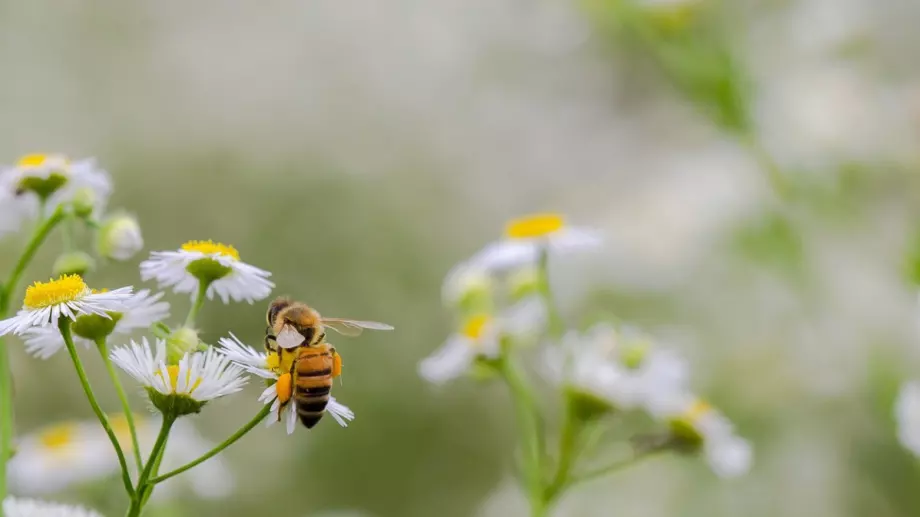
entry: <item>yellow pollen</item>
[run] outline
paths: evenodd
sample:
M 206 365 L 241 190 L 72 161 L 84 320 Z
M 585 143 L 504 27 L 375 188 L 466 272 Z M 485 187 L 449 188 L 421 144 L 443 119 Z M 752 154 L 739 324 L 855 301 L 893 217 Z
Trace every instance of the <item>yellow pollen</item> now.
M 287 403 L 290 399 L 293 392 L 292 377 L 290 373 L 285 373 L 279 377 L 276 386 L 276 392 L 280 403 L 283 404 Z
M 77 428 L 76 424 L 68 423 L 64 423 L 53 426 L 42 432 L 39 436 L 40 442 L 46 447 L 50 449 L 60 449 L 71 445 Z
M 177 387 L 179 372 L 179 365 L 170 365 L 166 367 L 170 378 L 169 382 L 172 392 L 175 393 Z M 186 393 L 191 394 L 201 383 L 203 379 L 198 378 L 192 386 L 188 389 L 188 384 L 191 377 L 191 371 L 187 371 L 186 376 Z M 155 373 L 162 378 L 162 376 L 159 370 Z
M 559 231 L 564 227 L 564 217 L 560 214 L 546 213 L 544 214 L 537 214 L 512 220 L 506 225 L 505 232 L 507 237 L 511 239 L 528 239 L 544 237 Z
M 91 289 L 91 292 L 94 294 L 100 294 L 107 293 L 109 290 L 106 288 L 102 288 L 104 289 Z
M 79 275 L 63 275 L 59 279 L 46 282 L 36 282 L 27 288 L 24 300 L 24 309 L 37 309 L 81 299 L 89 290 L 87 286 Z
M 184 243 L 181 247 L 182 250 L 189 251 L 197 251 L 206 254 L 220 254 L 231 258 L 238 261 L 240 258 L 238 251 L 232 246 L 214 242 L 210 240 L 207 241 L 191 241 Z
M 685 417 L 689 422 L 696 422 L 699 418 L 713 409 L 711 405 L 705 401 L 701 400 L 696 400 L 686 412 Z
M 276 371 L 280 365 L 280 361 L 278 355 L 274 353 L 266 355 L 266 366 L 269 370 Z
M 481 338 L 485 328 L 491 320 L 490 316 L 482 314 L 470 318 L 465 324 L 461 334 L 472 340 L 477 341 Z

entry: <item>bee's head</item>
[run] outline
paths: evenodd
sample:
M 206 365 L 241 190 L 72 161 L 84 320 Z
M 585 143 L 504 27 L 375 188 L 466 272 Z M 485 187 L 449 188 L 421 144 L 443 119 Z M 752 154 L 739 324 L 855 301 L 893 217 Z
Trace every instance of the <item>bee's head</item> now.
M 272 301 L 267 312 L 267 323 L 269 327 L 274 327 L 277 317 L 282 310 L 288 307 L 293 303 L 289 298 L 280 297 Z

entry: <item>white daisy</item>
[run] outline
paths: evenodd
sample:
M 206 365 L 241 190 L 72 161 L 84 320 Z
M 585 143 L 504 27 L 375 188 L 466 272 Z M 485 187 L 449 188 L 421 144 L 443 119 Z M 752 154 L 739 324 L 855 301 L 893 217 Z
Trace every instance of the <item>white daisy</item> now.
M 147 390 L 155 406 L 163 412 L 175 410 L 182 414 L 200 411 L 200 406 L 211 400 L 238 392 L 248 382 L 241 367 L 231 364 L 230 360 L 211 348 L 204 352 L 187 353 L 174 365 L 167 365 L 165 341 L 156 340 L 155 352 L 144 337 L 140 344 L 132 341 L 130 346 L 118 347 L 111 354 L 111 359 L 121 368 L 143 385 Z
M 593 405 L 599 413 L 613 408 L 626 409 L 632 407 L 634 403 L 626 369 L 614 359 L 616 341 L 614 332 L 601 332 L 599 328 L 594 328 L 588 335 L 582 335 L 575 331 L 571 331 L 564 336 L 560 346 L 547 348 L 544 355 L 545 371 L 553 383 L 566 389 L 572 397 L 576 395 L 586 403 L 590 400 L 594 401 Z
M 170 306 L 166 301 L 159 301 L 165 293 L 152 293 L 145 289 L 133 294 L 123 301 L 124 308 L 120 311 L 112 311 L 108 314 L 116 320 L 110 335 L 127 335 L 136 330 L 149 328 L 153 323 L 162 321 L 169 317 Z M 64 347 L 64 342 L 58 328 L 47 326 L 45 327 L 31 327 L 22 333 L 27 353 L 42 359 L 47 359 Z M 78 315 L 73 330 L 75 344 L 81 344 L 87 348 L 93 345 L 93 340 L 88 336 L 81 336 L 81 322 L 90 318 L 99 318 L 94 315 Z
M 103 517 L 98 512 L 78 506 L 61 504 L 29 499 L 15 498 L 9 495 L 3 502 L 3 515 L 6 517 Z
M 22 309 L 13 317 L 0 321 L 0 336 L 10 333 L 22 334 L 31 327 L 56 326 L 61 316 L 73 320 L 82 314 L 95 314 L 109 319 L 108 312 L 119 312 L 123 310 L 125 301 L 131 297 L 132 287 L 125 287 L 106 292 L 94 292 L 86 285 L 81 277 L 76 275 L 65 275 L 56 280 L 51 280 L 47 283 L 37 282 L 27 288 Z
M 740 476 L 748 472 L 751 466 L 753 453 L 750 443 L 736 435 L 732 423 L 721 413 L 706 402 L 690 394 L 672 397 L 669 404 L 662 404 L 658 407 L 663 411 L 660 417 L 670 424 L 674 437 L 692 447 L 701 449 L 703 455 L 713 472 L 720 477 L 727 478 Z
M 485 302 L 490 308 L 492 294 L 495 282 L 488 271 L 468 262 L 464 262 L 457 265 L 448 272 L 442 286 L 442 301 L 449 307 L 469 305 L 473 303 Z M 483 306 L 483 311 L 489 308 Z
M 467 261 L 474 267 L 490 271 L 503 270 L 519 266 L 536 264 L 544 247 L 551 254 L 561 254 L 599 248 L 602 243 L 600 233 L 595 229 L 567 226 L 562 216 L 558 214 L 537 214 L 513 220 L 507 224 L 504 238 L 487 246 Z
M 16 202 L 24 213 L 36 213 L 39 199 L 45 199 L 46 210 L 50 213 L 60 204 L 73 201 L 77 194 L 92 198 L 94 211 L 98 213 L 104 209 L 112 190 L 112 183 L 108 173 L 98 167 L 94 159 L 72 161 L 65 156 L 58 154 L 30 154 L 20 158 L 17 165 L 0 170 L 0 191 L 14 194 Z
M 19 205 L 14 194 L 0 189 L 0 238 L 10 233 L 18 231 L 21 227 L 23 221 L 27 218 L 23 211 L 23 207 Z
M 275 422 L 283 420 L 286 424 L 287 434 L 292 434 L 296 428 L 298 418 L 296 408 L 296 401 L 291 399 L 282 409 L 282 402 L 279 398 L 278 380 L 287 375 L 283 370 L 278 357 L 275 353 L 269 354 L 259 352 L 243 343 L 234 335 L 230 332 L 230 338 L 223 338 L 219 340 L 220 347 L 219 352 L 240 367 L 253 374 L 268 380 L 271 384 L 260 394 L 258 401 L 264 404 L 271 404 L 271 413 L 267 419 L 267 426 L 272 426 Z M 325 410 L 340 426 L 345 427 L 355 418 L 354 411 L 339 402 L 331 395 Z M 290 378 L 287 377 L 287 386 L 285 398 L 290 400 Z
M 16 493 L 32 496 L 50 494 L 62 491 L 73 485 L 90 482 L 114 475 L 120 468 L 110 441 L 97 421 L 71 421 L 52 425 L 20 437 L 16 444 L 16 452 L 7 465 L 11 489 Z M 130 438 L 121 442 L 130 444 Z
M 904 384 L 901 388 L 895 404 L 895 416 L 898 437 L 901 444 L 915 455 L 920 456 L 920 382 L 912 381 Z
M 477 358 L 492 359 L 499 357 L 501 350 L 499 336 L 500 326 L 491 315 L 481 314 L 468 318 L 463 327 L 462 331 L 449 337 L 442 347 L 426 358 L 421 361 L 418 368 L 420 376 L 434 384 L 441 384 L 465 374 L 473 365 Z
M 225 304 L 231 300 L 252 302 L 268 297 L 275 285 L 267 279 L 271 273 L 240 261 L 240 256 L 236 249 L 230 246 L 210 241 L 191 241 L 184 244 L 176 251 L 151 252 L 151 258 L 140 264 L 141 275 L 144 280 L 155 279 L 161 287 L 172 287 L 174 292 L 196 294 L 200 281 L 210 282 L 207 292 L 208 299 L 213 299 L 215 293 Z

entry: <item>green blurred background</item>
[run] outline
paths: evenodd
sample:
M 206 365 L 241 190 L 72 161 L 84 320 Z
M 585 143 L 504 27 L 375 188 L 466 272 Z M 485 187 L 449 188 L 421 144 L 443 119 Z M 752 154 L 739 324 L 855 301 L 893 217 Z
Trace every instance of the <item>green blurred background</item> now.
M 920 511 L 918 462 L 896 442 L 891 406 L 900 382 L 920 372 L 916 310 L 920 76 L 918 66 L 920 5 L 912 0 L 759 0 L 680 2 L 521 0 L 154 2 L 3 0 L 0 4 L 0 155 L 7 164 L 23 153 L 45 151 L 97 157 L 117 183 L 111 206 L 127 208 L 141 220 L 148 250 L 173 249 L 188 239 L 212 239 L 236 245 L 245 261 L 272 271 L 278 293 L 304 299 L 329 315 L 388 321 L 398 332 L 336 342 L 344 358 L 344 382 L 334 393 L 358 415 L 348 430 L 328 423 L 287 437 L 280 429 L 258 429 L 225 454 L 239 485 L 230 499 L 202 502 L 187 497 L 158 510 L 163 516 L 356 515 L 396 517 L 525 515 L 526 505 L 512 482 L 513 417 L 502 387 L 462 380 L 436 390 L 418 378 L 415 366 L 452 331 L 451 315 L 440 306 L 440 282 L 451 266 L 500 234 L 503 220 L 523 212 L 557 210 L 608 235 L 604 253 L 553 264 L 555 290 L 572 325 L 610 315 L 652 330 L 691 360 L 695 387 L 723 408 L 755 446 L 755 467 L 746 478 L 721 482 L 698 460 L 665 457 L 572 492 L 557 511 L 570 516 L 913 516 Z M 27 432 L 53 421 L 92 416 L 66 357 L 39 362 L 12 345 L 18 432 Z M 211 342 L 231 331 L 254 345 L 262 339 L 264 304 L 207 305 L 198 324 Z M 257 386 L 213 404 L 193 420 L 204 435 L 218 442 L 257 411 Z M 73 491 L 58 498 L 85 502 L 112 516 L 125 508 L 116 480 L 105 490 Z M 108 266 L 91 278 L 94 286 L 140 285 L 135 262 Z M 61 243 L 53 240 L 27 278 L 46 278 Z M 7 272 L 23 241 L 4 240 L 0 265 Z M 177 320 L 188 308 L 186 297 L 170 297 Z M 93 379 L 103 387 L 106 374 L 90 360 Z M 114 393 L 103 392 L 106 409 L 119 409 Z

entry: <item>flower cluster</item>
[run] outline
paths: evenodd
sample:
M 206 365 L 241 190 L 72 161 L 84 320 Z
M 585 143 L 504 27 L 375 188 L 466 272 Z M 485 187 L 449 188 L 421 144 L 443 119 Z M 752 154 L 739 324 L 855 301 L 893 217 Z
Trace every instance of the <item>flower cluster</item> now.
M 603 244 L 598 230 L 567 226 L 560 215 L 541 214 L 510 221 L 503 236 L 449 271 L 443 287 L 443 301 L 456 315 L 458 329 L 441 348 L 419 363 L 419 375 L 437 386 L 466 374 L 483 374 L 505 381 L 517 405 L 524 452 L 524 483 L 534 514 L 539 514 L 577 481 L 592 478 L 654 453 L 667 451 L 700 453 L 718 476 L 731 477 L 745 473 L 750 467 L 753 452 L 747 441 L 737 436 L 731 421 L 691 391 L 688 364 L 673 350 L 659 345 L 656 339 L 631 327 L 598 324 L 586 330 L 569 330 L 552 296 L 549 262 L 563 259 L 566 254 L 595 250 Z M 584 435 L 640 413 L 646 416 L 636 419 L 637 425 L 655 424 L 653 429 L 633 436 L 634 456 L 606 468 L 591 469 L 588 465 L 578 465 L 575 459 L 598 451 L 584 450 Z M 561 413 L 559 448 L 554 457 L 545 447 L 546 424 L 554 408 L 543 405 L 547 389 L 536 389 L 536 382 L 559 394 Z M 518 365 L 520 357 L 535 356 L 538 367 L 530 375 Z M 544 473 L 555 472 L 549 480 Z
M 208 300 L 251 303 L 267 298 L 274 288 L 269 272 L 244 262 L 236 247 L 208 240 L 190 240 L 173 251 L 155 251 L 139 266 L 140 279 L 155 281 L 160 289 L 192 297 L 185 320 L 173 325 L 169 321 L 173 308 L 163 299 L 167 293 L 127 286 L 94 290 L 85 278 L 95 270 L 96 259 L 126 261 L 144 246 L 138 221 L 122 212 L 105 213 L 112 186 L 109 176 L 91 160 L 73 161 L 61 155 L 36 155 L 22 157 L 16 165 L 0 170 L 0 234 L 21 231 L 29 220 L 35 229 L 12 275 L 0 283 L 0 336 L 20 336 L 29 355 L 45 360 L 65 348 L 98 422 L 64 422 L 15 439 L 0 435 L 0 468 L 8 472 L 9 485 L 16 494 L 42 496 L 119 473 L 131 503 L 128 515 L 138 517 L 148 501 L 160 499 L 179 488 L 175 476 L 195 468 L 188 480 L 199 497 L 218 497 L 229 493 L 233 483 L 218 454 L 266 418 L 269 424 L 285 419 L 288 434 L 293 432 L 301 409 L 294 395 L 294 352 L 258 353 L 231 334 L 218 348 L 200 339 L 196 319 Z M 216 446 L 201 438 L 182 417 L 202 412 L 211 401 L 243 391 L 250 374 L 266 380 L 266 388 L 257 398 L 262 407 L 246 425 Z M 55 230 L 64 232 L 66 250 L 56 261 L 49 282 L 36 281 L 26 288 L 19 310 L 9 317 L 12 298 L 25 268 L 47 236 Z M 124 408 L 121 416 L 103 413 L 76 345 L 97 350 Z M 91 511 L 7 496 L 6 477 L 0 477 L 0 499 L 6 516 L 95 516 Z M 127 373 L 145 392 L 155 416 L 147 418 L 132 411 L 116 367 Z M 5 429 L 11 420 L 11 374 L 4 347 L 0 347 L 0 428 Z M 322 410 L 344 427 L 355 415 L 331 396 Z M 77 249 L 73 233 L 79 222 L 96 235 L 93 250 Z M 318 407 L 309 408 L 316 424 Z

